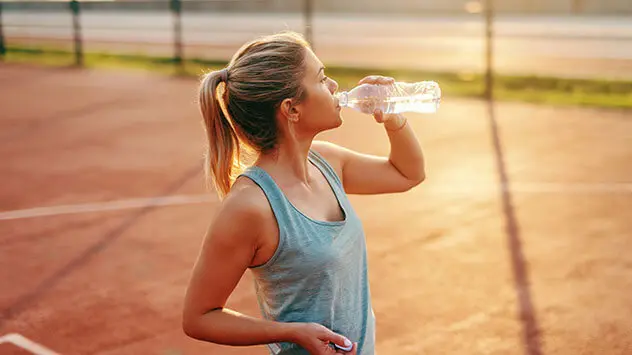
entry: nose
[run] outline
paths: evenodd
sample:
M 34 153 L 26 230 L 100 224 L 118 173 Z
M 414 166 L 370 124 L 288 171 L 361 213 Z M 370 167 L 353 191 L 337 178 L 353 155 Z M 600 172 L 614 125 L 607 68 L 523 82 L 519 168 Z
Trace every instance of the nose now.
M 330 80 L 329 88 L 332 94 L 336 92 L 338 90 L 339 86 L 338 84 L 335 80 L 331 79 Z

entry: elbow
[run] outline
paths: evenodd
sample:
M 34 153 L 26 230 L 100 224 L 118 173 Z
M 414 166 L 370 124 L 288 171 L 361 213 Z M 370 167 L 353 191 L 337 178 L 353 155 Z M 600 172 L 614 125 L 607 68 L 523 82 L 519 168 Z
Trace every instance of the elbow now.
M 199 315 L 189 314 L 184 314 L 182 320 L 182 329 L 185 335 L 191 338 L 198 340 L 204 340 L 200 330 L 201 326 L 200 325 L 201 318 Z
M 426 172 L 422 171 L 420 173 L 415 176 L 408 178 L 408 182 L 407 187 L 404 191 L 408 191 L 419 185 L 423 182 L 425 181 L 426 177 L 425 173 Z
M 196 330 L 195 321 L 189 316 L 190 317 L 184 316 L 186 317 L 183 317 L 182 325 L 182 329 L 185 335 L 191 338 L 199 340 L 199 336 L 197 331 Z
M 213 342 L 213 341 L 207 330 L 205 334 L 202 330 L 195 322 L 188 321 L 190 322 L 183 322 L 182 329 L 185 335 L 190 338 L 201 341 L 209 342 Z
M 215 342 L 213 331 L 213 324 L 207 317 L 213 310 L 202 314 L 192 312 L 190 313 L 185 311 L 182 317 L 182 329 L 185 335 L 191 338 L 198 340 L 210 342 Z M 220 307 L 215 309 L 221 309 Z
M 420 184 L 425 181 L 426 177 L 425 171 L 422 170 L 415 180 L 415 186 L 419 185 Z
M 421 170 L 418 174 L 411 179 L 411 188 L 419 185 L 423 182 L 425 181 L 426 177 L 425 171 L 423 170 Z

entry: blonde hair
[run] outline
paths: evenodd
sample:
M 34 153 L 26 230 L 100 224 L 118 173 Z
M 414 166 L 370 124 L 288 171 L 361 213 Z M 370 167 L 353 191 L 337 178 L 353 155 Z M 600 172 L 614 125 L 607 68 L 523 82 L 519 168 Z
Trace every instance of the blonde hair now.
M 243 45 L 235 54 L 226 68 L 208 73 L 202 78 L 199 90 L 199 103 L 208 140 L 206 163 L 207 182 L 211 179 L 220 199 L 228 194 L 235 179 L 246 167 L 243 161 L 243 153 L 266 153 L 275 148 L 278 141 L 278 130 L 275 116 L 280 103 L 287 98 L 293 98 L 300 102 L 305 95 L 301 83 L 303 79 L 306 51 L 309 45 L 300 34 L 292 32 L 284 32 L 259 38 Z

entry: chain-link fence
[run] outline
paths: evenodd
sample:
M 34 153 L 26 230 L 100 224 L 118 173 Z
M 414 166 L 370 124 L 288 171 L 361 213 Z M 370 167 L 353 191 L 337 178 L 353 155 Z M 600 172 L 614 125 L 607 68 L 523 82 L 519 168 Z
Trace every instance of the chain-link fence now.
M 312 44 L 318 56 L 329 66 L 352 68 L 369 68 L 381 71 L 393 69 L 456 73 L 462 77 L 495 73 L 583 78 L 632 79 L 632 3 L 628 0 L 558 0 L 554 1 L 534 0 L 477 1 L 455 0 L 434 1 L 322 0 L 217 0 L 203 1 L 181 0 L 141 1 L 95 1 L 1 2 L 0 51 L 39 48 L 72 52 L 75 64 L 82 65 L 84 54 L 93 52 L 162 57 L 183 71 L 186 61 L 197 60 L 224 62 L 245 42 L 257 36 L 285 30 L 301 31 Z M 491 80 L 488 76 L 486 92 L 491 90 Z

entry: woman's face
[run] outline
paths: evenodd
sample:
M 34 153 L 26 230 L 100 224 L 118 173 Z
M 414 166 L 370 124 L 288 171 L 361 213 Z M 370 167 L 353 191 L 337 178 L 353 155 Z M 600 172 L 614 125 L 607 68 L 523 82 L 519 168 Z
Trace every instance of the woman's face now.
M 305 93 L 305 98 L 297 107 L 300 111 L 298 124 L 302 131 L 316 133 L 326 130 L 338 127 L 342 124 L 341 109 L 336 98 L 333 95 L 338 88 L 337 82 L 326 76 L 324 65 L 322 63 L 310 49 L 306 49 L 306 63 L 305 61 L 306 72 L 303 82 Z

